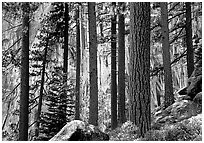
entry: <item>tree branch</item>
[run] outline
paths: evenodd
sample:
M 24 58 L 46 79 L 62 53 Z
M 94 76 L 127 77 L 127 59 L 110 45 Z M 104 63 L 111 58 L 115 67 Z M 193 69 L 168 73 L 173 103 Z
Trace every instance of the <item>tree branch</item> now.
M 10 30 L 20 26 L 23 24 L 18 24 L 20 25 L 16 25 L 3 31 L 1 32 L 3 33 Z
M 178 32 L 180 33 L 173 37 L 174 38 L 170 41 L 170 45 L 171 44 L 176 40 L 178 39 L 184 28 L 184 27 Z
M 6 94 L 6 99 L 5 100 L 2 98 L 3 101 L 5 101 L 15 90 L 20 84 L 19 82 L 7 96 Z M 9 100 L 9 102 L 10 102 L 10 101 Z
M 155 76 L 164 69 L 163 65 L 162 67 L 156 67 L 156 69 L 151 71 L 149 72 L 151 72 L 150 76 Z M 174 59 L 171 63 L 171 65 L 175 63 L 181 59 L 182 57 L 186 56 L 186 54 L 187 50 L 185 50 L 180 56 Z
M 22 37 L 20 38 L 13 43 L 13 45 L 12 45 L 7 49 L 4 51 L 3 50 L 3 54 L 7 54 L 5 53 L 9 51 L 7 50 L 9 50 L 17 43 L 22 39 Z

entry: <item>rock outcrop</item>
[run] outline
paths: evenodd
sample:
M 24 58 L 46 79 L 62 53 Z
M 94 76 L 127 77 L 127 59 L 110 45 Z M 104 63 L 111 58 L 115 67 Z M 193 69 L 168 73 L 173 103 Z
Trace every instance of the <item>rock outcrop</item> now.
M 109 136 L 100 130 L 99 129 L 99 128 L 89 124 L 87 124 L 84 122 L 79 120 L 75 120 L 68 123 L 52 138 L 48 141 L 107 141 L 109 140 Z
M 184 96 L 185 99 L 193 100 L 196 95 L 201 92 L 202 92 L 202 61 L 200 60 L 196 65 L 194 70 L 192 74 L 188 80 L 188 83 L 186 87 L 182 89 L 178 92 L 181 95 L 186 95 L 187 97 Z
M 187 87 L 184 88 L 178 92 L 181 95 L 185 95 L 180 97 L 174 102 L 174 103 L 165 109 L 160 108 L 156 111 L 155 112 L 153 116 L 154 118 L 152 124 L 153 128 L 156 127 L 158 128 L 166 124 L 171 124 L 182 121 L 182 120 L 192 118 L 190 117 L 195 116 L 202 113 L 202 68 L 201 63 L 199 63 L 200 65 L 195 67 L 195 69 L 191 76 L 188 80 L 188 84 Z

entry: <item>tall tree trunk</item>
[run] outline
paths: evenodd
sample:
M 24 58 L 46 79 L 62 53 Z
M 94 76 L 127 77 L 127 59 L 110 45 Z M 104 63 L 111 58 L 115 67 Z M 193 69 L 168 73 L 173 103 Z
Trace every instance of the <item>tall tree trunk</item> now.
M 81 60 L 80 45 L 80 29 L 79 14 L 79 5 L 78 8 L 76 11 L 76 64 L 77 62 L 76 67 L 76 92 L 75 90 L 76 94 L 75 109 L 75 119 L 78 120 L 80 119 L 80 107 L 79 109 L 80 105 L 80 64 Z
M 67 78 L 68 64 L 68 30 L 69 22 L 68 24 L 69 20 L 69 16 L 68 3 L 65 3 L 65 9 L 64 18 L 65 22 L 64 35 L 64 69 L 63 67 L 64 71 L 63 69 L 64 75 L 64 84 L 68 83 L 67 82 Z
M 64 48 L 63 46 L 64 50 L 64 52 L 63 59 L 64 57 L 63 70 L 64 75 L 63 78 L 63 82 L 65 87 L 67 87 L 67 83 L 68 67 L 68 47 L 69 49 L 68 42 L 68 36 L 69 20 L 69 10 L 68 8 L 69 6 L 67 2 L 65 2 L 64 20 L 65 21 L 64 34 L 64 46 L 63 44 Z M 67 108 L 67 103 L 65 103 L 67 102 L 63 103 L 61 109 L 62 107 L 63 112 L 65 113 L 63 117 L 63 121 L 62 119 L 63 124 L 66 124 L 67 116 L 66 118 Z M 66 89 L 62 89 L 64 90 L 63 96 L 61 96 L 61 100 L 63 101 L 67 101 L 67 91 Z
M 111 19 L 111 126 L 112 130 L 116 128 L 117 126 L 117 90 L 116 73 L 116 16 L 117 16 L 115 12 L 114 11 L 114 10 L 116 6 L 116 2 L 113 2 L 112 4 L 113 8 L 113 12 L 114 14 Z
M 185 3 L 186 9 L 186 28 L 185 26 L 186 34 L 186 38 L 187 54 L 187 67 L 188 77 L 190 77 L 194 69 L 194 52 L 192 42 L 192 23 L 191 19 L 192 21 L 191 16 L 191 2 L 187 2 Z
M 21 68 L 21 85 L 20 104 L 20 108 L 19 133 L 19 141 L 27 141 L 28 139 L 28 132 L 29 114 L 29 9 L 29 4 L 28 2 L 24 2 L 22 5 L 23 15 L 22 34 L 22 49 Z
M 42 106 L 43 92 L 44 87 L 45 71 L 46 59 L 48 48 L 48 41 L 49 37 L 48 39 L 47 37 L 46 42 L 45 48 L 43 61 L 42 74 L 41 81 L 40 92 L 39 99 L 38 108 L 36 120 L 36 124 L 35 135 L 37 137 L 39 136 L 39 132 L 40 118 Z
M 118 120 L 120 124 L 124 123 L 126 121 L 125 114 L 125 27 L 124 16 L 121 11 L 119 14 L 118 21 Z M 119 7 L 122 7 L 124 3 L 123 2 L 119 2 Z
M 161 15 L 162 35 L 162 42 L 163 58 L 164 74 L 165 88 L 164 105 L 165 108 L 171 105 L 174 101 L 173 87 L 172 78 L 171 66 L 170 53 L 169 35 L 168 20 L 168 13 L 167 4 L 166 2 L 162 2 L 160 3 L 161 9 Z
M 96 22 L 95 4 L 95 2 L 89 2 L 88 5 L 88 13 L 89 37 L 89 63 L 90 81 L 90 97 L 89 114 L 89 123 L 96 126 L 98 125 L 98 93 L 97 68 L 97 39 Z
M 130 84 L 129 82 L 130 87 L 131 109 L 130 117 L 132 122 L 136 124 L 139 128 L 139 136 L 144 136 L 145 133 L 149 130 L 150 130 L 150 98 L 150 3 L 144 2 L 133 2 L 131 3 L 130 4 L 130 62 L 129 60 L 130 65 L 129 70 L 130 74 L 129 79 L 130 77 Z

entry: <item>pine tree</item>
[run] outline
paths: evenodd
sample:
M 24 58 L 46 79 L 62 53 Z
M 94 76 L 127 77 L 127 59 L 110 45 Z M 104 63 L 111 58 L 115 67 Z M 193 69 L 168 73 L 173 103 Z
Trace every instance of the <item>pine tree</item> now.
M 96 23 L 96 19 L 95 6 L 95 2 L 89 2 L 88 5 L 88 17 L 89 35 L 89 62 L 90 80 L 90 97 L 89 114 L 89 123 L 96 126 L 98 125 L 98 88 L 97 65 L 97 40 Z
M 48 90 L 47 94 L 44 99 L 47 109 L 47 111 L 45 111 L 41 114 L 40 127 L 40 134 L 37 140 L 48 140 L 54 136 L 57 132 L 59 132 L 62 127 L 73 118 L 74 114 L 74 100 L 73 96 L 74 88 L 72 83 L 68 84 L 66 83 L 68 79 L 67 78 L 66 73 L 67 75 L 67 67 L 66 62 L 63 66 L 55 66 L 58 64 L 56 59 L 54 65 L 53 70 L 49 71 L 51 72 L 51 77 L 47 84 L 47 88 Z M 63 38 L 68 40 L 67 33 L 63 32 L 61 31 L 65 31 L 65 21 L 68 20 L 67 13 L 68 14 L 67 4 L 61 3 L 52 3 L 55 8 L 48 17 L 46 21 L 49 23 L 44 26 L 44 28 L 48 28 L 47 29 L 48 34 L 49 32 L 50 39 L 50 47 L 55 43 L 60 41 Z M 67 52 L 68 47 L 67 42 L 69 41 L 63 40 L 66 41 L 63 46 L 66 54 Z M 64 60 L 64 61 L 68 59 L 68 57 L 65 53 Z M 66 15 L 64 10 L 66 5 L 66 13 Z M 44 31 L 42 32 L 46 31 L 46 29 L 41 30 Z M 61 19 L 65 19 L 62 22 Z M 56 27 L 52 29 L 50 27 Z M 68 32 L 68 28 L 66 31 Z M 47 34 L 42 34 L 45 35 Z
M 118 120 L 120 124 L 124 123 L 126 119 L 125 116 L 125 20 L 123 13 L 122 12 L 124 6 L 125 8 L 125 3 L 121 2 L 119 2 L 119 6 L 121 9 L 121 10 L 118 16 Z
M 80 108 L 79 110 L 80 104 L 80 65 L 81 59 L 80 44 L 80 30 L 79 15 L 79 5 L 76 11 L 76 54 L 77 52 L 76 59 L 76 63 L 77 61 L 76 68 L 76 92 L 75 90 L 76 94 L 75 109 L 75 119 L 78 119 L 79 121 L 80 117 Z
M 64 68 L 60 67 L 55 67 L 54 69 L 56 70 L 52 71 L 52 77 L 53 77 L 48 84 L 49 86 L 48 94 L 46 95 L 45 102 L 47 107 L 47 111 L 42 113 L 41 119 L 40 130 L 40 135 L 38 139 L 39 140 L 48 140 L 53 137 L 56 133 L 58 133 L 61 129 L 67 122 L 71 121 L 71 117 L 72 119 L 74 115 L 74 105 L 73 98 L 74 94 L 73 93 L 74 89 L 73 85 L 67 85 L 67 92 L 70 93 L 66 96 L 69 98 L 65 99 L 61 96 L 64 96 L 63 85 L 63 76 L 64 74 L 62 70 Z M 65 108 L 68 106 L 68 109 Z
M 112 130 L 116 128 L 117 126 L 117 91 L 116 72 L 117 68 L 116 70 L 116 18 L 117 16 L 115 12 L 114 11 L 114 10 L 116 6 L 116 2 L 113 2 L 112 4 L 113 14 L 111 20 L 111 126 Z
M 61 111 L 65 113 L 63 117 L 64 122 L 62 124 L 66 125 L 66 112 L 67 108 L 66 101 L 68 97 L 67 96 L 67 91 L 66 89 L 67 85 L 68 65 L 68 51 L 69 47 L 68 42 L 68 38 L 69 22 L 69 8 L 68 3 L 63 3 L 64 5 L 63 4 L 64 9 L 63 14 L 64 17 L 63 18 L 64 22 L 63 23 L 64 27 L 63 25 L 63 30 L 62 30 L 64 34 L 63 36 L 64 40 L 63 47 L 64 50 L 63 61 L 64 59 L 63 64 L 63 86 L 66 88 L 63 88 L 63 93 L 61 95 L 61 99 L 62 103 L 64 101 L 66 102 L 61 104 L 63 104 L 63 106 L 62 110 L 65 110 L 63 111 Z
M 41 84 L 40 88 L 40 92 L 38 106 L 37 116 L 36 123 L 35 135 L 37 138 L 39 134 L 39 130 L 40 118 L 41 113 L 43 98 L 43 94 L 44 96 L 43 91 L 44 87 L 45 75 L 45 68 L 47 59 L 46 59 L 48 48 L 49 37 L 48 36 L 45 42 L 45 46 L 44 51 L 43 61 L 42 66 L 43 64 L 42 71 Z
M 191 12 L 191 4 L 190 2 L 186 2 L 185 4 L 186 8 L 186 24 L 185 26 L 186 36 L 185 40 L 186 38 L 187 54 L 187 67 L 188 77 L 190 77 L 194 69 L 194 52 L 192 42 L 192 27 Z
M 29 11 L 30 11 L 28 2 L 26 2 L 22 4 L 23 17 L 22 32 L 22 50 L 21 69 L 21 87 L 20 102 L 20 106 L 19 129 L 19 141 L 27 141 L 28 139 L 28 132 L 29 114 Z
M 162 29 L 162 42 L 163 58 L 164 74 L 165 88 L 164 105 L 165 108 L 173 104 L 174 100 L 173 88 L 172 77 L 171 67 L 170 52 L 169 37 L 168 20 L 168 14 L 167 3 L 160 2 L 161 10 L 161 15 L 162 23 L 161 21 Z

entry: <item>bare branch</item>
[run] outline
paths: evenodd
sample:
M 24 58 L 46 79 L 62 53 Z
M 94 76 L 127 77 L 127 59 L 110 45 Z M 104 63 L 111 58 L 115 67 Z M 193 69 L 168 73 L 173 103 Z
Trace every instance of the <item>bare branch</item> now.
M 14 42 L 13 45 L 12 45 L 7 49 L 4 51 L 3 52 L 4 55 L 7 51 L 8 53 L 8 49 L 9 50 L 23 38 L 20 38 Z
M 20 26 L 23 24 L 18 24 L 20 25 L 16 25 L 3 31 L 2 30 L 3 33 L 10 30 Z
M 168 12 L 172 11 L 176 6 L 180 4 L 180 2 L 178 2 L 174 5 L 173 5 L 171 9 L 170 8 Z
M 163 66 L 161 67 L 156 68 L 156 70 L 152 70 L 150 76 L 156 76 L 159 72 L 163 71 L 164 67 Z M 186 56 L 186 54 L 187 50 L 185 50 L 180 56 L 174 59 L 171 63 L 171 65 L 175 63 L 181 59 L 182 57 Z
M 6 94 L 6 99 L 5 100 L 3 99 L 1 100 L 6 101 L 7 98 L 14 92 L 16 88 L 19 88 L 17 87 L 21 84 L 19 82 L 7 96 Z M 10 101 L 9 100 L 9 102 L 10 102 Z
M 170 41 L 170 45 L 171 44 L 176 40 L 178 39 L 184 29 L 184 27 L 178 32 L 180 33 L 173 37 L 174 38 Z

